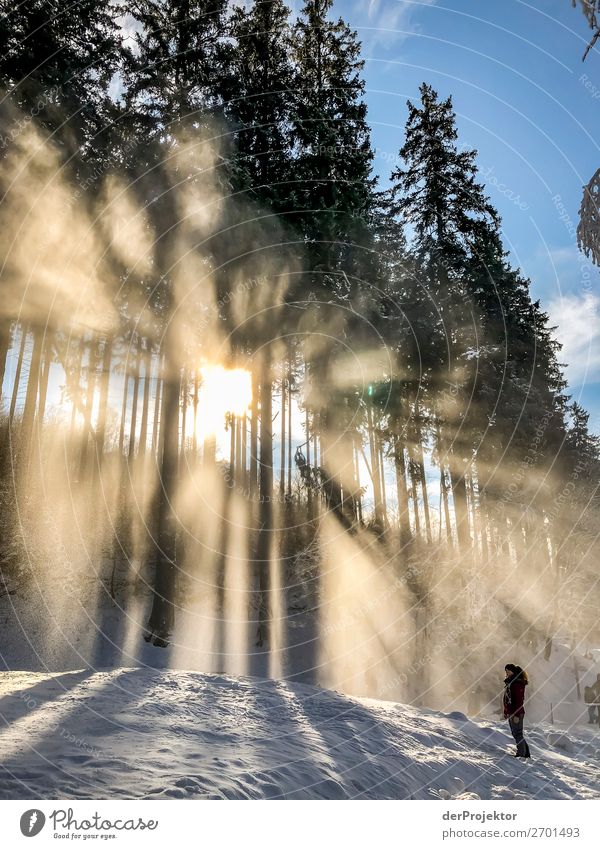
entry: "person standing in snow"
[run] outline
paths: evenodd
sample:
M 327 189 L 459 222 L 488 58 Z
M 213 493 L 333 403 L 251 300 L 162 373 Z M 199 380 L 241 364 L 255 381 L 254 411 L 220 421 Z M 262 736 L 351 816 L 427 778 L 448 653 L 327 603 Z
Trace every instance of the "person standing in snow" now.
M 508 719 L 511 732 L 517 746 L 515 757 L 526 759 L 530 757 L 530 752 L 528 744 L 524 737 L 523 729 L 524 723 L 524 708 L 525 688 L 528 683 L 527 673 L 521 667 L 514 664 L 506 664 L 505 669 L 505 688 L 503 696 L 503 716 Z

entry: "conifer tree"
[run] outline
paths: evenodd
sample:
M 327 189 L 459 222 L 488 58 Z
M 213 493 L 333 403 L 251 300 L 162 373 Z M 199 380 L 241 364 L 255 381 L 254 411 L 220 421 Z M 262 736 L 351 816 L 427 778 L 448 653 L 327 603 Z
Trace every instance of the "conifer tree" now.
M 430 380 L 452 387 L 447 403 L 436 411 L 437 418 L 443 418 L 444 450 L 439 453 L 448 456 L 452 485 L 459 543 L 462 550 L 470 548 L 470 539 L 465 476 L 472 458 L 472 447 L 462 425 L 468 389 L 469 356 L 479 332 L 479 316 L 473 313 L 466 273 L 472 253 L 483 232 L 498 226 L 498 217 L 477 179 L 474 151 L 460 150 L 457 144 L 457 132 L 451 98 L 441 101 L 430 86 L 423 84 L 420 89 L 421 104 L 410 103 L 405 142 L 399 153 L 404 163 L 392 173 L 392 211 L 414 229 L 411 247 L 415 273 L 434 308 L 429 314 L 429 342 L 420 352 L 431 373 Z
M 332 0 L 306 0 L 294 29 L 294 56 L 298 82 L 294 102 L 293 133 L 296 149 L 296 181 L 292 196 L 295 226 L 304 243 L 307 272 L 302 294 L 312 300 L 312 327 L 329 323 L 340 340 L 350 333 L 349 315 L 318 304 L 322 302 L 350 305 L 359 315 L 370 315 L 374 303 L 368 283 L 376 277 L 373 244 L 374 181 L 371 172 L 373 156 L 364 97 L 363 65 L 357 36 L 342 19 L 331 19 Z M 321 433 L 323 486 L 330 507 L 342 518 L 345 501 L 339 471 L 351 481 L 351 440 L 340 437 L 352 415 L 356 394 L 352 389 L 345 394 L 331 388 L 326 405 L 314 412 Z M 333 385 L 330 374 L 336 353 L 330 344 L 310 354 L 309 370 L 312 384 Z
M 277 212 L 288 212 L 290 208 L 290 179 L 292 174 L 291 127 L 291 107 L 295 76 L 291 58 L 291 34 L 289 20 L 290 11 L 281 0 L 260 0 L 247 9 L 239 7 L 234 9 L 229 29 L 235 42 L 231 58 L 231 68 L 236 87 L 225 109 L 236 133 L 236 158 L 240 184 L 261 204 Z

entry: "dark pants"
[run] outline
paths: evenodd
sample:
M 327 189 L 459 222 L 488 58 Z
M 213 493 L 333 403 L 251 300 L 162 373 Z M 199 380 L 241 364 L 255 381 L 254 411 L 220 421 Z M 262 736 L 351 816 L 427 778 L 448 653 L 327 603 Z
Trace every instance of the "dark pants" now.
M 517 754 L 522 757 L 530 757 L 529 747 L 523 735 L 523 717 L 516 717 L 509 717 L 509 724 L 512 735 L 514 737 L 517 747 Z

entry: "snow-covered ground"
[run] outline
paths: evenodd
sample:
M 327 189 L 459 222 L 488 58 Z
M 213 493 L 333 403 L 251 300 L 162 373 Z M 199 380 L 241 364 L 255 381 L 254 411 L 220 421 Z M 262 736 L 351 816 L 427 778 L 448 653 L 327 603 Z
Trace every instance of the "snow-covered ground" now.
M 0 798 L 395 798 L 569 799 L 596 798 L 600 795 L 600 730 L 580 724 L 562 732 L 545 724 L 529 725 L 528 734 L 534 760 L 528 764 L 512 758 L 513 743 L 501 721 L 474 721 L 457 712 L 445 713 L 386 702 L 350 697 L 304 684 L 171 670 L 119 669 L 106 671 L 89 669 L 67 673 L 5 672 L 0 674 Z

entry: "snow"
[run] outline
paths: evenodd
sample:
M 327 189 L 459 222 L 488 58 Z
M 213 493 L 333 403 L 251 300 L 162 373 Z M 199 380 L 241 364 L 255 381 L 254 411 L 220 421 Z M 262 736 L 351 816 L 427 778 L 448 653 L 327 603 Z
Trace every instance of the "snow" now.
M 289 616 L 288 639 L 278 678 L 270 678 L 269 652 L 257 650 L 250 635 L 243 670 L 235 669 L 231 657 L 214 650 L 210 637 L 210 611 L 186 610 L 172 646 L 165 650 L 145 643 L 141 636 L 147 617 L 147 597 L 132 595 L 122 607 L 101 599 L 97 585 L 77 583 L 77 594 L 65 597 L 64 584 L 40 586 L 39 599 L 29 591 L 0 599 L 0 707 L 0 798 L 236 798 L 563 799 L 600 797 L 600 728 L 587 724 L 587 709 L 581 697 L 584 685 L 593 683 L 600 668 L 593 654 L 557 638 L 547 661 L 542 646 L 516 645 L 505 653 L 498 646 L 469 653 L 471 679 L 482 688 L 478 716 L 472 716 L 467 693 L 456 689 L 451 658 L 425 706 L 402 704 L 403 690 L 384 690 L 389 701 L 378 700 L 364 675 L 365 689 L 352 696 L 320 688 L 315 629 L 299 615 Z M 534 756 L 531 764 L 512 759 L 514 743 L 498 713 L 503 664 L 517 661 L 529 671 L 531 683 L 527 690 L 525 731 Z
M 596 799 L 600 791 L 600 733 L 597 727 L 579 724 L 558 730 L 545 723 L 525 725 L 534 760 L 525 763 L 512 757 L 513 743 L 505 723 L 492 719 L 470 719 L 456 710 L 448 713 L 366 698 L 351 697 L 306 684 L 178 670 L 127 668 L 106 670 L 84 669 L 63 673 L 5 672 L 0 675 L 0 798 L 114 798 L 343 799 L 347 798 L 442 799 Z

